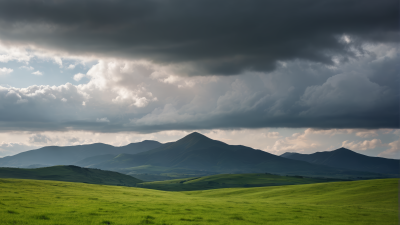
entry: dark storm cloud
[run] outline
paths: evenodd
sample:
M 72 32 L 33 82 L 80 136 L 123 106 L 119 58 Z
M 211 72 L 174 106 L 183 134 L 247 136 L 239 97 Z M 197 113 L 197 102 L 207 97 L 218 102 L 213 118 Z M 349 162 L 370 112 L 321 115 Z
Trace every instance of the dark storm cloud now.
M 331 55 L 341 55 L 345 58 L 354 55 L 347 44 L 337 39 L 344 34 L 348 35 L 355 41 L 390 42 L 397 41 L 398 19 L 398 0 L 367 1 L 351 0 L 286 0 L 276 1 L 254 0 L 138 0 L 133 1 L 121 0 L 57 0 L 52 1 L 40 0 L 0 0 L 0 40 L 16 43 L 32 44 L 47 48 L 64 51 L 74 54 L 97 55 L 151 60 L 158 63 L 187 63 L 196 69 L 189 73 L 193 75 L 219 74 L 226 75 L 238 74 L 245 70 L 262 71 L 270 71 L 274 69 L 278 60 L 303 59 L 328 64 L 332 63 Z
M 91 78 L 87 84 L 77 85 L 67 84 L 59 86 L 31 86 L 26 88 L 0 87 L 0 131 L 55 131 L 82 130 L 100 132 L 111 132 L 134 131 L 145 133 L 167 130 L 224 129 L 275 127 L 287 127 L 294 128 L 307 127 L 327 129 L 332 128 L 363 128 L 370 129 L 399 127 L 399 118 L 398 63 L 400 59 L 395 43 L 366 49 L 367 54 L 333 68 L 319 63 L 297 60 L 288 62 L 284 65 L 278 65 L 276 70 L 267 74 L 247 74 L 243 76 L 203 77 L 180 77 L 181 82 L 171 84 L 155 79 L 148 75 L 151 69 L 145 73 L 137 73 L 142 66 L 134 62 L 124 62 L 119 60 L 103 61 L 92 67 L 88 74 Z M 186 82 L 194 83 L 185 87 Z

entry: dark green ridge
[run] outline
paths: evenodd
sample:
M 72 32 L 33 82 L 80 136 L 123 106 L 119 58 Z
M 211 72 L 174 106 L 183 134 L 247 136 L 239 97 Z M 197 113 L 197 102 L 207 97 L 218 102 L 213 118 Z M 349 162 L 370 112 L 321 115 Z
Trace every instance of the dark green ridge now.
M 142 181 L 131 176 L 123 174 L 116 172 L 109 171 L 105 171 L 98 169 L 93 169 L 83 168 L 76 166 L 51 166 L 53 167 L 48 167 L 32 169 L 10 168 L 0 168 L 0 178 L 11 178 L 24 179 L 45 180 L 64 181 L 85 183 L 94 184 L 110 185 L 127 186 L 136 186 L 136 184 L 142 182 Z
M 201 190 L 225 188 L 252 187 L 277 186 L 287 185 L 306 184 L 327 182 L 342 181 L 337 179 L 331 179 L 313 178 L 298 176 L 282 176 L 271 174 L 264 174 L 257 173 L 255 174 L 221 174 L 209 176 L 170 180 L 166 181 L 146 182 L 137 184 L 137 187 L 168 191 L 186 191 Z

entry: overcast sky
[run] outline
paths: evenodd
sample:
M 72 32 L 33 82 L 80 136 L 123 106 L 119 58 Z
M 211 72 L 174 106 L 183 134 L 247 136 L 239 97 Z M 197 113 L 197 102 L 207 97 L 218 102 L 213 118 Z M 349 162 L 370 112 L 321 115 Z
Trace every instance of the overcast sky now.
M 308 153 L 331 150 L 343 146 L 364 154 L 392 158 L 400 158 L 399 105 L 399 6 L 397 0 L 286 0 L 276 1 L 254 0 L 131 0 L 0 0 L 0 157 L 48 145 L 71 145 L 103 142 L 115 145 L 122 145 L 146 139 L 153 139 L 163 142 L 174 141 L 193 131 L 198 131 L 210 137 L 232 144 L 240 144 L 278 154 L 288 151 Z

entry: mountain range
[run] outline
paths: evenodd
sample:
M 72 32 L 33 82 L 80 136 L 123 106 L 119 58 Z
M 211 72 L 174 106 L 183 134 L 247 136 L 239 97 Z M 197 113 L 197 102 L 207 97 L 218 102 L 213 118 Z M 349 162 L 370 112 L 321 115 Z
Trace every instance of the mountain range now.
M 281 156 L 274 155 L 267 152 L 240 145 L 230 145 L 207 137 L 201 134 L 194 132 L 177 141 L 164 144 L 154 141 L 145 141 L 121 147 L 115 147 L 103 144 L 98 144 L 62 147 L 51 146 L 25 152 L 12 156 L 0 158 L 0 167 L 27 167 L 33 164 L 35 168 L 39 165 L 75 165 L 83 167 L 116 171 L 138 177 L 144 180 L 163 180 L 216 174 L 261 173 L 270 173 L 282 175 L 296 175 L 314 177 L 324 177 L 346 179 L 381 178 L 396 175 L 393 169 L 382 169 L 381 163 L 387 160 L 398 165 L 399 160 L 392 160 L 375 157 L 370 157 L 361 164 L 357 162 L 361 157 L 353 154 L 363 155 L 347 150 L 340 150 L 333 151 L 336 161 L 345 163 L 326 163 L 330 160 L 306 160 L 294 157 L 299 155 L 291 153 L 286 153 Z M 347 154 L 337 154 L 338 151 Z M 353 153 L 351 157 L 349 151 Z
M 195 132 L 177 141 L 166 144 L 154 149 L 135 154 L 122 154 L 99 163 L 93 164 L 88 167 L 117 171 L 126 168 L 147 165 L 157 166 L 169 168 L 183 168 L 193 170 L 214 172 L 221 173 L 260 173 L 264 172 L 289 175 L 324 176 L 329 176 L 333 177 L 344 174 L 344 173 L 363 176 L 368 174 L 355 174 L 351 171 L 324 166 L 314 164 L 297 160 L 293 160 L 278 156 L 262 151 L 239 145 L 229 145 L 225 143 L 211 139 L 201 134 Z
M 118 155 L 123 153 L 134 154 L 149 150 L 161 146 L 162 144 L 156 141 L 151 141 L 147 140 L 137 143 L 132 143 L 128 145 L 120 147 L 115 147 L 110 145 L 99 143 L 87 145 L 69 146 L 62 147 L 56 146 L 51 146 L 45 147 L 35 150 L 26 151 L 13 156 L 8 156 L 0 159 L 0 167 L 28 167 L 32 165 L 38 166 L 39 165 L 45 166 L 62 165 L 72 165 L 81 160 L 90 157 L 107 154 L 114 155 Z
M 386 174 L 400 174 L 400 161 L 395 159 L 390 159 L 378 157 L 372 157 L 360 154 L 345 148 L 340 148 L 333 151 L 318 152 L 311 154 L 289 153 L 285 153 L 280 156 L 290 159 L 298 160 L 320 165 L 351 170 L 372 172 Z

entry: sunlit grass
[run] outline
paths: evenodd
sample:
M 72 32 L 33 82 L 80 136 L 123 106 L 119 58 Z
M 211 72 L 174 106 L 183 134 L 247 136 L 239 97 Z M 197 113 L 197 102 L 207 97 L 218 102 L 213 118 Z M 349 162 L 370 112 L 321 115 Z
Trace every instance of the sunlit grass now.
M 129 187 L 97 185 L 65 182 L 9 179 L 0 179 L 0 224 L 150 224 L 394 224 L 398 224 L 398 179 L 393 179 L 341 182 L 250 188 L 235 188 L 182 192 L 169 192 Z

